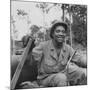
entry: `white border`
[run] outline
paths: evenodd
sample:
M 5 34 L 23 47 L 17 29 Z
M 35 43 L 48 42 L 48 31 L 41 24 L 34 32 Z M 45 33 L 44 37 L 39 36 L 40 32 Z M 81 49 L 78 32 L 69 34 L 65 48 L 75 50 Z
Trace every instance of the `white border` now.
M 72 4 L 83 4 L 83 5 L 88 3 L 88 0 L 14 0 L 15 1 L 30 1 L 43 2 L 50 2 L 55 3 L 53 2 L 58 3 L 66 3 L 69 4 L 67 3 Z M 13 0 L 12 0 L 12 1 L 13 1 Z
M 0 90 L 9 90 L 9 88 L 8 88 L 10 85 L 10 0 L 1 0 L 0 3 L 0 43 L 1 41 L 0 46 L 0 73 L 1 71 L 0 76 Z M 90 13 L 89 0 L 22 0 L 25 1 L 39 1 L 44 2 L 42 1 L 47 2 L 51 2 L 62 3 L 77 4 L 83 4 L 88 5 L 88 19 L 87 17 L 88 23 L 88 33 L 87 31 L 88 36 L 88 85 L 86 86 L 76 86 L 78 87 L 74 86 L 72 87 L 68 87 L 52 88 L 46 88 L 48 89 L 44 88 L 40 88 L 43 89 L 49 90 L 53 89 L 52 90 L 56 89 L 60 90 L 59 89 L 67 90 L 65 89 L 69 90 L 73 90 L 71 89 L 75 90 L 78 89 L 78 90 L 82 89 L 80 90 L 86 90 L 84 89 L 88 90 L 90 89 L 89 80 L 90 80 L 89 75 L 90 77 L 89 73 L 89 69 L 90 67 L 89 62 L 90 64 L 89 55 L 90 51 L 89 50 L 90 50 L 89 46 L 90 48 L 89 40 L 90 42 L 89 37 L 90 39 L 89 35 L 90 37 L 89 33 L 90 33 L 89 27 Z

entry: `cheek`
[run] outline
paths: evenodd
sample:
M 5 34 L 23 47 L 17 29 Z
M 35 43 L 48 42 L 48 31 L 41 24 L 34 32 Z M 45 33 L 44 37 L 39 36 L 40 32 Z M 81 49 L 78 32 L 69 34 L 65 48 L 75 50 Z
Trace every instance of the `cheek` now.
M 64 34 L 64 37 L 66 37 L 66 34 Z
M 65 37 L 67 35 L 64 33 L 55 33 L 54 36 L 58 36 L 61 35 Z
M 55 36 L 59 35 L 60 33 L 55 32 L 54 35 Z
M 58 35 L 59 34 L 53 34 L 53 38 L 56 38 Z
M 58 33 L 54 33 L 52 34 L 53 38 L 57 38 L 57 36 L 61 35 Z M 63 36 L 63 40 L 66 36 L 66 35 L 64 32 Z

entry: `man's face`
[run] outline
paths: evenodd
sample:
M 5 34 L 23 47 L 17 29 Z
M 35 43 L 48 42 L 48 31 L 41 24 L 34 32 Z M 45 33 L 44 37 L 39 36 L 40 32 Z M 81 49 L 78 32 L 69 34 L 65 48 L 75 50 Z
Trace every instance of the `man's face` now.
M 65 29 L 63 26 L 57 26 L 54 31 L 53 35 L 53 39 L 57 42 L 60 43 L 64 42 L 65 36 L 66 36 Z

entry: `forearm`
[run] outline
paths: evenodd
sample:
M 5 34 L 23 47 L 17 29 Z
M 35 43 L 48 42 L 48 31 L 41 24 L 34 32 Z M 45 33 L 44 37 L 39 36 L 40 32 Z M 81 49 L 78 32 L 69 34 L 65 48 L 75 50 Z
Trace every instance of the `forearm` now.
M 74 63 L 81 67 L 86 68 L 87 68 L 87 59 L 85 57 L 81 56 L 82 57 L 74 58 L 73 61 Z

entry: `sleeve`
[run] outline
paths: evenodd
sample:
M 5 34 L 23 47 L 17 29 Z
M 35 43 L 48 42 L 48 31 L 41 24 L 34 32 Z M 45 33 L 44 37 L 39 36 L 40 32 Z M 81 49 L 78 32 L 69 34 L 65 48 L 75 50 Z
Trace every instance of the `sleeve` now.
M 39 45 L 35 47 L 32 51 L 32 56 L 35 61 L 40 61 L 42 59 L 43 53 L 43 44 L 41 42 Z
M 77 51 L 72 59 L 72 63 L 73 62 L 79 66 L 82 67 L 87 67 L 87 62 L 85 54 L 83 57 L 78 51 Z M 71 47 L 69 47 L 70 58 L 72 56 L 75 50 Z

